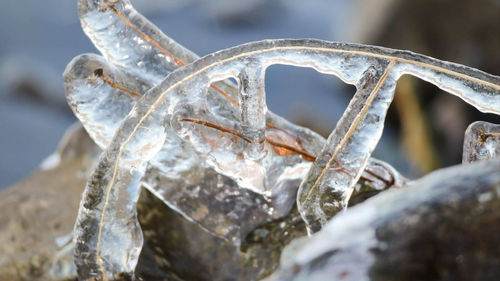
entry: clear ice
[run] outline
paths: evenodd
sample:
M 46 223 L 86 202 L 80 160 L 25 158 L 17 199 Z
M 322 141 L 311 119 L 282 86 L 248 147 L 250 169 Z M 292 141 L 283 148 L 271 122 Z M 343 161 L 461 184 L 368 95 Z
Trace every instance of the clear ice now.
M 317 231 L 334 215 L 347 207 L 352 194 L 358 198 L 404 184 L 406 180 L 387 164 L 370 157 L 382 133 L 386 112 L 392 100 L 396 81 L 402 74 L 410 74 L 430 82 L 464 100 L 483 112 L 500 113 L 500 78 L 466 67 L 408 52 L 370 46 L 311 40 L 271 40 L 249 43 L 209 55 L 201 59 L 165 35 L 135 10 L 128 1 L 79 0 L 78 6 L 83 29 L 104 56 L 88 54 L 77 57 L 69 64 L 64 76 L 69 104 L 96 143 L 105 150 L 96 169 L 88 182 L 75 227 L 75 256 L 80 278 L 116 278 L 120 274 L 132 276 L 142 244 L 142 233 L 137 222 L 135 208 L 141 185 L 146 187 L 173 209 L 214 235 L 239 244 L 246 234 L 259 225 L 287 215 L 296 201 L 310 233 Z M 265 69 L 272 64 L 281 64 L 310 67 L 320 72 L 337 76 L 345 82 L 356 85 L 357 91 L 337 126 L 326 141 L 316 133 L 293 124 L 267 110 L 264 85 Z M 238 82 L 235 86 L 228 77 Z
M 500 125 L 481 121 L 477 121 L 473 123 L 466 129 L 464 141 L 462 161 L 464 163 L 469 163 L 473 162 L 493 159 L 500 156 Z

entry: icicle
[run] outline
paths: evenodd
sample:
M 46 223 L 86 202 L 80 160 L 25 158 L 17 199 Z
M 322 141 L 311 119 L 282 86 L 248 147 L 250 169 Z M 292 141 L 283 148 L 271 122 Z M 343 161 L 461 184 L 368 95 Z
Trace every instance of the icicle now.
M 254 159 L 258 159 L 263 157 L 262 153 L 264 148 L 266 123 L 266 115 L 267 111 L 265 91 L 265 69 L 259 61 L 253 61 L 246 64 L 239 76 L 240 84 L 240 96 L 241 122 L 240 122 L 243 135 L 250 140 L 249 144 L 245 150 L 247 157 Z

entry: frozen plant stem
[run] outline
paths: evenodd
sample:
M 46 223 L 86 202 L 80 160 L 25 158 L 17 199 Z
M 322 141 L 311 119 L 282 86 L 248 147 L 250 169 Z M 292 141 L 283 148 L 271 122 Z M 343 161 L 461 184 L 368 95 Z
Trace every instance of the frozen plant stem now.
M 469 86 L 471 81 L 480 79 L 473 76 L 464 82 L 461 77 L 466 75 L 447 70 L 439 72 L 427 70 L 422 60 L 426 60 L 435 68 L 449 67 L 444 63 L 422 57 L 414 64 L 405 64 L 414 53 L 400 54 L 403 58 L 388 55 L 392 51 L 370 47 L 343 45 L 319 41 L 296 41 L 278 40 L 253 43 L 221 52 L 180 69 L 167 77 L 162 83 L 149 92 L 136 104 L 133 115 L 129 117 L 117 134 L 124 137 L 128 142 L 120 142 L 117 138 L 107 151 L 123 151 L 128 145 L 137 146 L 131 140 L 139 141 L 143 138 L 138 136 L 132 128 L 161 128 L 164 122 L 157 118 L 151 119 L 151 127 L 142 122 L 166 109 L 167 116 L 176 116 L 175 110 L 185 108 L 174 105 L 189 100 L 189 110 L 182 114 L 193 114 L 193 117 L 182 117 L 200 120 L 218 120 L 221 118 L 206 110 L 202 91 L 193 96 L 180 96 L 188 88 L 208 87 L 212 77 L 233 71 L 242 71 L 241 65 L 235 62 L 248 57 L 258 62 L 264 58 L 270 63 L 292 63 L 297 64 L 314 62 L 315 67 L 324 72 L 338 75 L 345 81 L 353 80 L 358 82 L 358 91 L 336 130 L 342 130 L 342 135 L 333 134 L 324 150 L 323 163 L 333 163 L 327 152 L 328 148 L 341 168 L 347 170 L 351 177 L 345 173 L 333 173 L 333 178 L 338 181 L 337 185 L 347 191 L 341 195 L 347 198 L 352 191 L 352 185 L 356 182 L 381 134 L 386 111 L 392 99 L 395 82 L 400 75 L 407 72 L 437 81 L 433 76 L 440 77 L 440 81 L 450 81 L 445 88 L 462 97 L 467 101 L 481 109 L 499 100 L 498 90 L 490 86 L 492 82 L 485 82 L 474 86 L 474 90 Z M 261 164 L 260 159 L 248 161 L 239 157 L 239 146 L 232 147 L 222 143 L 222 146 L 208 147 L 200 146 L 194 141 L 193 146 L 203 154 L 212 155 L 220 173 L 243 180 L 243 187 L 251 188 L 255 181 L 245 182 L 246 178 L 239 174 L 253 165 L 260 165 L 274 161 L 281 161 L 282 157 L 269 152 L 265 156 L 270 158 Z M 204 130 L 194 130 L 184 126 L 180 132 L 182 137 L 187 133 L 190 137 L 186 140 L 213 139 L 211 132 Z M 328 215 L 329 200 L 323 201 L 321 197 L 312 203 L 321 206 L 321 211 Z M 469 75 L 484 76 L 483 74 L 470 69 L 464 69 Z M 312 194 L 320 194 L 326 190 L 318 183 L 318 191 Z M 312 232 L 321 225 L 321 220 L 319 224 L 310 223 Z M 223 166 L 228 158 L 233 160 L 229 166 Z M 491 76 L 485 76 L 488 80 L 493 81 L 498 78 Z M 308 193 L 302 188 L 300 193 L 301 197 Z M 340 208 L 347 200 L 340 199 Z M 273 187 L 270 183 L 267 188 L 272 193 Z M 197 75 L 202 75 L 205 79 L 197 80 Z M 113 164 L 114 169 L 120 165 L 118 161 Z M 256 110 L 257 115 L 266 112 Z M 260 192 L 258 184 L 255 191 Z M 168 105 L 167 109 L 159 105 Z M 221 123 L 228 122 L 220 119 Z M 299 50 L 301 56 L 296 55 Z M 218 136 L 219 141 L 224 141 Z
M 381 137 L 386 113 L 393 97 L 395 81 L 392 77 L 388 80 L 389 74 L 395 64 L 394 59 L 388 63 L 384 70 L 380 69 L 370 68 L 365 72 L 357 87 L 357 91 L 336 127 L 329 137 L 324 148 L 310 170 L 299 189 L 298 200 L 299 209 L 307 224 L 309 233 L 317 232 L 333 215 L 346 208 L 354 187 L 366 165 L 370 155 Z M 347 171 L 340 173 L 335 167 L 339 167 Z
M 311 40 L 270 40 L 246 44 L 212 54 L 201 59 L 166 36 L 132 8 L 128 1 L 107 1 L 79 0 L 79 10 L 84 30 L 104 56 L 83 55 L 73 60 L 65 73 L 68 101 L 94 140 L 106 150 L 86 187 L 75 228 L 75 256 L 80 278 L 90 279 L 96 276 L 103 280 L 125 275 L 132 278 L 142 244 L 142 233 L 137 223 L 135 207 L 142 182 L 171 208 L 213 235 L 239 245 L 248 232 L 257 226 L 286 216 L 296 199 L 301 213 L 309 226 L 309 233 L 317 231 L 334 214 L 346 207 L 358 179 L 369 178 L 381 182 L 381 191 L 388 183 L 398 187 L 397 172 L 384 177 L 384 167 L 369 157 L 381 135 L 386 112 L 391 101 L 396 80 L 403 74 L 410 74 L 430 82 L 459 97 L 483 112 L 500 113 L 500 78 L 477 70 L 408 52 L 370 46 Z M 337 76 L 347 83 L 355 84 L 358 90 L 335 130 L 326 141 L 313 132 L 297 126 L 267 111 L 264 86 L 265 68 L 274 64 L 311 67 L 320 72 Z M 201 188 L 208 196 L 203 200 L 187 191 L 196 187 Z M 378 176 L 361 175 L 368 163 Z M 230 191 L 219 201 L 213 201 L 220 193 L 221 187 Z M 216 203 L 235 211 L 230 217 Z M 236 88 L 227 78 L 239 80 L 240 89 Z M 88 78 L 93 74 L 101 78 L 89 84 Z M 209 212 L 196 213 L 192 206 Z M 300 183 L 299 197 L 295 197 Z M 102 68 L 102 73 L 94 71 Z

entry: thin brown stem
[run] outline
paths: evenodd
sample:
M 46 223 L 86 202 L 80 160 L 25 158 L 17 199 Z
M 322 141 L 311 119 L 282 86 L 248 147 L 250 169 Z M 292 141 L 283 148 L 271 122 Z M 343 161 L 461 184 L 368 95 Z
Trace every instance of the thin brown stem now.
M 232 103 L 237 106 L 239 106 L 239 102 L 231 97 L 230 95 L 224 92 L 224 91 L 214 84 L 211 84 L 211 87 L 221 94 L 226 98 Z
M 128 18 L 121 13 L 112 5 L 109 8 L 126 24 L 136 32 L 148 42 L 158 49 L 160 51 L 169 57 L 179 66 L 184 66 L 185 64 L 184 62 L 166 50 L 150 37 L 146 34 L 137 28 Z M 310 154 L 303 148 L 299 138 L 294 136 L 288 132 L 278 128 L 268 123 L 267 122 L 266 126 L 272 128 L 283 131 L 289 135 L 294 137 L 302 148 L 301 153 L 296 152 L 300 150 L 294 149 L 296 150 L 288 149 L 304 156 L 306 160 L 311 161 L 315 161 L 309 159 L 315 159 L 315 156 L 311 157 L 312 154 Z M 213 83 L 209 86 L 211 87 L 222 95 L 227 99 L 234 105 L 239 106 L 239 102 L 217 86 Z M 285 148 L 287 147 L 281 146 Z
M 126 24 L 136 32 L 148 42 L 170 58 L 179 66 L 185 66 L 184 62 L 183 62 L 166 50 L 159 45 L 159 44 L 146 34 L 140 30 L 125 16 L 117 10 L 116 9 L 113 5 L 110 5 L 109 8 L 114 13 Z
M 361 180 L 368 182 L 372 182 L 374 181 L 370 179 L 361 175 L 360 177 L 360 181 Z
M 127 25 L 141 36 L 145 40 L 155 47 L 161 52 L 169 57 L 179 66 L 184 66 L 185 64 L 184 62 L 166 50 L 162 47 L 155 41 L 149 36 L 143 32 L 132 23 L 128 18 L 118 11 L 112 4 L 109 8 L 114 13 Z M 228 94 L 214 84 L 209 85 L 214 89 L 221 94 L 233 104 L 238 106 L 239 102 L 233 98 Z
M 386 184 L 386 186 L 389 186 L 393 185 L 394 181 L 395 180 L 391 180 L 391 181 L 385 179 L 376 173 L 368 169 L 368 167 L 363 170 L 372 176 L 378 179 Z
M 233 129 L 225 127 L 209 122 L 201 120 L 189 118 L 181 118 L 177 121 L 191 122 L 202 125 L 222 131 L 236 136 L 250 143 L 251 141 L 247 138 L 241 133 Z M 283 148 L 291 151 L 304 157 L 305 160 L 310 161 L 315 161 L 316 156 L 308 152 L 286 144 L 274 141 L 266 137 L 265 140 L 266 141 L 273 146 Z
M 216 124 L 201 120 L 188 118 L 179 118 L 178 121 L 185 122 L 190 122 L 202 125 L 208 127 L 216 129 L 223 132 L 229 133 L 238 137 L 249 143 L 252 141 L 247 138 L 241 133 L 233 129 L 221 126 Z
M 284 148 L 300 155 L 303 156 L 304 159 L 311 162 L 316 160 L 316 155 L 314 155 L 304 150 L 299 149 L 293 146 L 274 141 L 269 138 L 266 137 L 266 141 L 270 144 L 277 147 Z
M 486 133 L 482 135 L 485 137 L 500 137 L 500 133 Z
M 104 82 L 113 88 L 120 90 L 129 94 L 137 98 L 141 98 L 143 96 L 142 95 L 131 90 L 113 81 L 111 77 L 105 75 L 102 68 L 101 68 L 94 70 L 94 74 L 97 78 L 101 78 L 103 81 Z
M 266 121 L 266 127 L 269 128 L 281 131 L 282 132 L 295 139 L 295 140 L 300 147 L 300 151 L 304 152 L 299 154 L 301 154 L 304 156 L 306 156 L 305 160 L 310 161 L 315 161 L 316 157 L 315 155 L 308 152 L 307 152 L 302 143 L 302 142 L 299 137 L 297 137 L 292 133 L 287 130 L 279 128 L 270 123 L 267 123 Z M 308 157 L 307 154 L 311 155 L 313 157 Z

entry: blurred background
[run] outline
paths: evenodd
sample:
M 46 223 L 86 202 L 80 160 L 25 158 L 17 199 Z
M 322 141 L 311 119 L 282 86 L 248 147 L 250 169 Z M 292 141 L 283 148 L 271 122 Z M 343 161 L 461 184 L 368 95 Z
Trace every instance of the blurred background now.
M 380 0 L 376 1 L 368 0 L 237 0 L 131 0 L 133 5 L 168 35 L 188 48 L 202 56 L 215 51 L 251 41 L 273 38 L 315 38 L 334 41 L 356 42 L 409 50 L 477 68 L 500 76 L 500 0 Z M 76 10 L 76 0 L 1 0 L 0 16 L 0 188 L 8 186 L 24 178 L 37 168 L 40 162 L 53 152 L 65 130 L 76 120 L 66 104 L 62 81 L 62 74 L 67 63 L 78 54 L 96 51 L 81 29 Z M 398 84 L 396 99 L 391 108 L 383 138 L 373 156 L 389 162 L 409 177 L 415 177 L 437 168 L 460 163 L 464 130 L 472 122 L 478 120 L 500 123 L 500 117 L 480 113 L 457 98 L 442 92 L 433 86 L 417 79 L 403 77 Z M 317 73 L 313 70 L 283 66 L 272 66 L 266 73 L 268 108 L 298 124 L 309 127 L 326 136 L 331 132 L 356 89 L 344 84 L 336 78 Z

